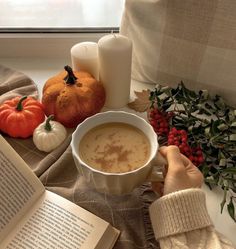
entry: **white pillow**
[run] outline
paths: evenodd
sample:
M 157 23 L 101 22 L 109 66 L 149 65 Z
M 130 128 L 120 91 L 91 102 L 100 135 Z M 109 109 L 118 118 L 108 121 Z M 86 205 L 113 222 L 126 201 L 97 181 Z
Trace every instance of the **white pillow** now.
M 133 43 L 133 59 L 132 78 L 139 81 L 174 86 L 182 80 L 186 86 L 195 89 L 208 89 L 213 94 L 218 94 L 225 98 L 229 104 L 236 104 L 236 0 L 230 0 L 168 0 L 126 0 L 125 9 L 123 15 L 120 29 L 120 33 L 130 38 Z

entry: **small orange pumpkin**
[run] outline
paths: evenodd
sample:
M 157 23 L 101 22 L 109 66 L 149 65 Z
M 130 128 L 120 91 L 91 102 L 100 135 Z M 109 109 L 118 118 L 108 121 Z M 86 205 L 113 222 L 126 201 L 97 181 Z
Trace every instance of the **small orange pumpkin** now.
M 17 138 L 26 138 L 32 135 L 36 127 L 44 121 L 45 117 L 43 106 L 40 102 L 35 99 L 31 97 L 24 96 L 24 97 L 17 96 L 11 99 L 5 101 L 0 107 L 0 131 L 5 133 L 12 137 Z
M 89 73 L 81 71 L 75 72 L 72 71 L 71 67 L 65 65 L 64 69 L 66 70 L 49 79 L 45 84 L 43 90 L 42 102 L 45 107 L 45 112 L 47 116 L 53 114 L 55 120 L 63 124 L 64 126 L 72 128 L 76 126 L 86 118 L 95 114 L 99 112 L 104 105 L 105 101 L 105 91 L 103 85 L 91 76 Z

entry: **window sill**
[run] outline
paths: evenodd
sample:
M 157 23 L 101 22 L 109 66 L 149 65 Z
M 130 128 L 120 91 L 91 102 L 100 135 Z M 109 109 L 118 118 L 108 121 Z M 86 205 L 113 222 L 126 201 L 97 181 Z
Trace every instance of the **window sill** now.
M 102 30 L 105 32 L 80 32 L 72 33 L 68 32 L 64 33 L 63 32 L 59 33 L 22 33 L 0 33 L 0 58 L 17 58 L 21 57 L 26 58 L 61 58 L 68 59 L 70 55 L 70 50 L 73 45 L 80 42 L 89 41 L 96 42 L 103 36 L 111 30 Z M 117 29 L 114 31 L 117 32 Z

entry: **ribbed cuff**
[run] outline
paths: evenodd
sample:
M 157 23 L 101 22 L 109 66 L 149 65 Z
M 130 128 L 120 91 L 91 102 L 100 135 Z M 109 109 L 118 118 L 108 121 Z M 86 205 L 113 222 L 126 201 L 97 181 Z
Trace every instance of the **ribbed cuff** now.
M 167 195 L 162 197 L 156 201 L 151 205 L 149 209 L 151 221 L 156 239 L 159 239 L 168 236 L 172 235 L 186 232 L 206 227 L 212 225 L 206 206 L 205 195 L 203 191 L 199 189 L 185 189 L 187 190 L 178 191 Z

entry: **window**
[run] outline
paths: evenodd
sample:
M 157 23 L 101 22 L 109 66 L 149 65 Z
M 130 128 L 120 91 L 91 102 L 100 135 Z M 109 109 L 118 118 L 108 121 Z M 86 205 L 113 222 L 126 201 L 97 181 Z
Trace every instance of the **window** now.
M 105 32 L 111 30 L 118 30 L 123 9 L 124 0 L 36 0 L 1 0 L 0 5 L 0 32 L 28 32 L 70 32 Z
M 0 0 L 0 58 L 32 57 L 36 58 L 55 57 L 59 56 L 63 58 L 68 57 L 71 46 L 79 42 L 86 41 L 93 41 L 97 42 L 105 33 L 118 32 L 125 0 Z

